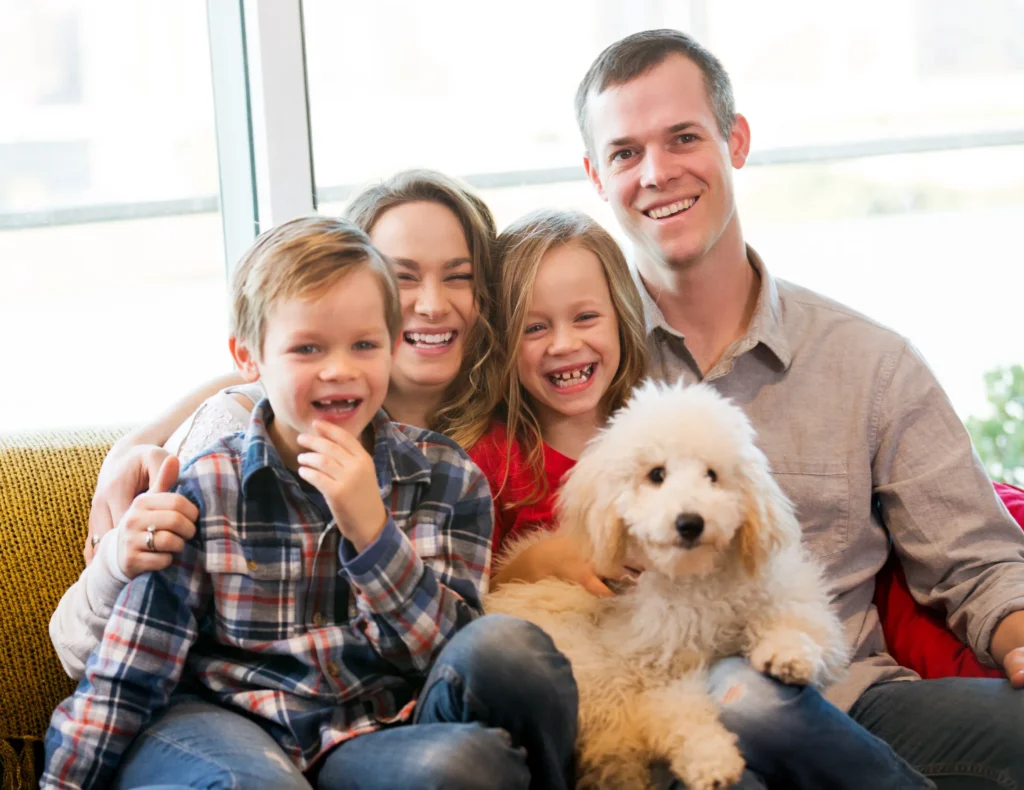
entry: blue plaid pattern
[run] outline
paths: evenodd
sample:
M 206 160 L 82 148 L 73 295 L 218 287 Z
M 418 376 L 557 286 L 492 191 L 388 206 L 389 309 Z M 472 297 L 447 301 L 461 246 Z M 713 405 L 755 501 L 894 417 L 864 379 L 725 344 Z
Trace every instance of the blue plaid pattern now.
M 389 422 L 383 411 L 376 415 L 374 459 L 380 491 L 391 515 L 380 537 L 360 555 L 341 536 L 321 495 L 284 467 L 266 432 L 271 406 L 264 400 L 255 411 L 247 433 L 226 437 L 183 469 L 177 490 L 196 504 L 200 513 L 196 535 L 165 571 L 140 575 L 124 588 L 77 691 L 55 710 L 46 739 L 47 764 L 42 787 L 83 788 L 107 786 L 128 743 L 180 686 L 197 687 L 218 703 L 251 716 L 271 734 L 300 769 L 305 770 L 334 745 L 385 724 L 408 720 L 431 662 L 456 631 L 479 615 L 488 580 L 493 517 L 489 487 L 480 472 L 455 443 L 436 433 Z

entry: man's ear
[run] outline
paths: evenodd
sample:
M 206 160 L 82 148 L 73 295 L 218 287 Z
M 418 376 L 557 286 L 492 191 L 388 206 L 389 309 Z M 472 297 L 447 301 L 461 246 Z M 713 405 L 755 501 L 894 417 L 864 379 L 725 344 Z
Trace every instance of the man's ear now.
M 595 188 L 600 197 L 607 202 L 608 199 L 596 165 L 593 163 L 588 154 L 585 153 L 583 160 L 584 168 L 589 179 Z
M 254 382 L 259 379 L 260 374 L 256 357 L 252 354 L 247 346 L 234 335 L 229 338 L 229 349 L 237 367 L 242 376 L 249 382 Z
M 749 123 L 743 115 L 737 113 L 730 133 L 728 142 L 730 159 L 733 167 L 738 169 L 743 167 L 749 154 L 751 141 L 751 133 Z

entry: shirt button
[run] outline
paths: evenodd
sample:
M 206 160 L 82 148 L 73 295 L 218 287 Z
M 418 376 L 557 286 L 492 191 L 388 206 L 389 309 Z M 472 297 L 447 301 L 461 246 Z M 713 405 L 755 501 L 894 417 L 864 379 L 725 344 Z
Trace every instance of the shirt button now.
M 327 672 L 332 676 L 337 677 L 341 671 L 338 666 L 335 662 L 331 661 L 327 663 L 326 668 Z
M 326 622 L 326 618 L 319 611 L 314 613 L 313 618 L 313 623 L 316 627 L 320 627 L 324 626 Z
M 246 562 L 248 568 L 251 572 L 255 572 L 259 566 L 254 560 L 250 560 Z

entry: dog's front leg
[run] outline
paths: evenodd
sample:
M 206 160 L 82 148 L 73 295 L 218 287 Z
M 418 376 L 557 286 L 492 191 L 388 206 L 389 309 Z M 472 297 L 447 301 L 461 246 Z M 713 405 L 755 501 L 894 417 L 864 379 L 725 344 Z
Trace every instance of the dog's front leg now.
M 673 773 L 684 782 L 689 790 L 725 790 L 740 780 L 746 764 L 737 747 L 737 737 L 726 730 L 719 720 L 717 706 L 707 693 L 706 677 L 703 672 L 696 672 L 670 682 L 667 686 L 649 689 L 643 697 L 645 727 L 655 756 L 667 760 Z
M 770 590 L 765 605 L 751 614 L 747 624 L 747 653 L 752 667 L 789 684 L 825 686 L 842 678 L 848 665 L 849 655 L 841 623 L 832 609 L 826 589 L 815 566 L 794 550 L 778 558 L 775 572 L 765 581 Z

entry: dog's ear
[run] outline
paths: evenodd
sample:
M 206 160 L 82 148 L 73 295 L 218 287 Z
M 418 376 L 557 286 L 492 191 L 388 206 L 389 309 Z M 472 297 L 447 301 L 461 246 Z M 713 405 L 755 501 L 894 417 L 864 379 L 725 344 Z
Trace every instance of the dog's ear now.
M 625 557 L 624 525 L 611 500 L 611 492 L 615 487 L 601 484 L 599 454 L 595 452 L 585 452 L 576 465 L 565 478 L 557 502 L 558 533 L 577 542 L 583 554 L 592 560 L 597 575 L 619 576 Z
M 740 558 L 748 572 L 753 575 L 768 558 L 773 551 L 801 540 L 801 531 L 792 505 L 770 472 L 767 459 L 759 449 L 752 447 L 744 456 L 740 464 L 739 477 L 744 504 L 745 517 L 737 538 Z

